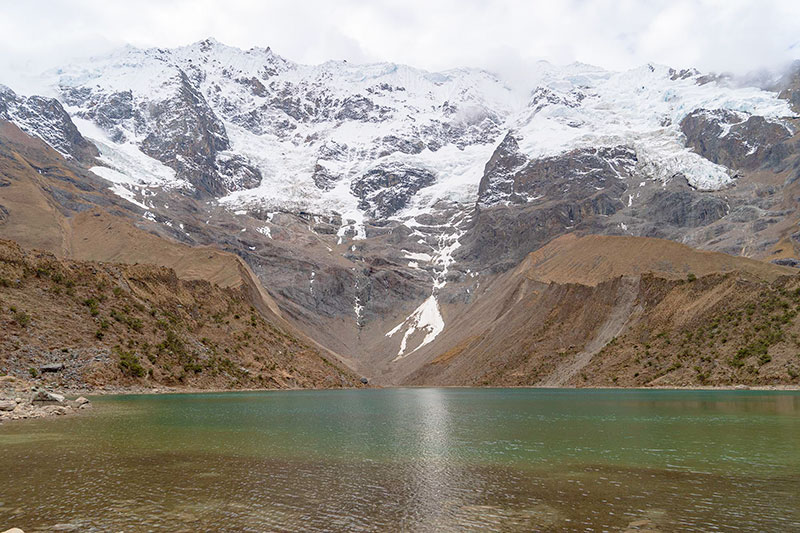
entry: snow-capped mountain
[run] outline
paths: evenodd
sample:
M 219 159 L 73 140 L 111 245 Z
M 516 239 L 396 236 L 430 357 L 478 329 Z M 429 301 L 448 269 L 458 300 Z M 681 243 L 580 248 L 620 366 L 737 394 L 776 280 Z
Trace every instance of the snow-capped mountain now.
M 680 124 L 684 117 L 698 109 L 719 110 L 776 120 L 792 114 L 786 102 L 773 93 L 754 88 L 733 88 L 715 83 L 698 83 L 702 74 L 650 65 L 620 73 L 580 64 L 558 67 L 542 62 L 532 77 L 537 83 L 528 94 L 515 91 L 491 73 L 470 68 L 434 73 L 394 64 L 351 65 L 342 61 L 313 66 L 295 64 L 266 49 L 239 50 L 210 39 L 177 49 L 137 49 L 129 46 L 110 55 L 48 73 L 50 89 L 74 117 L 90 121 L 97 129 L 78 122 L 88 137 L 101 143 L 101 155 L 107 166 L 136 180 L 137 165 L 125 169 L 115 152 L 130 151 L 131 146 L 175 171 L 175 177 L 236 210 L 249 206 L 293 208 L 322 213 L 339 212 L 346 222 L 424 212 L 439 199 L 474 203 L 485 164 L 500 141 L 511 131 L 527 159 L 556 156 L 578 148 L 626 146 L 634 151 L 641 175 L 664 181 L 680 172 L 695 189 L 716 190 L 730 184 L 734 173 L 686 148 Z M 350 230 L 363 237 L 363 229 L 354 224 Z
M 194 244 L 216 244 L 242 255 L 294 318 L 342 351 L 384 354 L 391 364 L 404 365 L 448 327 L 444 307 L 469 303 L 483 280 L 517 265 L 525 255 L 564 233 L 579 232 L 663 237 L 729 253 L 783 259 L 793 251 L 796 217 L 793 184 L 797 183 L 798 121 L 792 108 L 800 94 L 797 75 L 782 78 L 767 89 L 738 85 L 730 79 L 652 64 L 619 73 L 580 63 L 560 67 L 541 61 L 529 74 L 530 86 L 522 90 L 483 70 L 465 68 L 436 73 L 389 63 L 354 65 L 340 61 L 311 65 L 296 64 L 264 48 L 241 50 L 210 39 L 177 49 L 121 49 L 112 54 L 43 74 L 41 96 L 23 97 L 0 88 L 0 115 L 90 168 L 117 194 L 142 209 L 142 216 L 168 227 L 173 237 Z M 328 334 L 346 322 L 349 333 Z

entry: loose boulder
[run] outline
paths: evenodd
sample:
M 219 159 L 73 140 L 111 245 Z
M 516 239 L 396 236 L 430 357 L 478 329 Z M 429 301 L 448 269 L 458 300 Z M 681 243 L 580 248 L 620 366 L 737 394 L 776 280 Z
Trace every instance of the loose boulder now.
M 59 394 L 49 392 L 44 390 L 39 390 L 34 396 L 32 400 L 33 402 L 44 403 L 62 404 L 65 400 L 65 397 Z
M 15 401 L 11 400 L 0 400 L 0 411 L 13 411 L 16 407 L 17 403 Z
M 47 364 L 40 367 L 40 373 L 53 373 L 62 371 L 64 368 L 64 363 L 53 363 L 51 364 Z
M 83 409 L 91 407 L 91 402 L 86 398 L 82 396 L 80 397 L 79 397 L 74 401 L 72 405 L 76 408 L 81 409 Z

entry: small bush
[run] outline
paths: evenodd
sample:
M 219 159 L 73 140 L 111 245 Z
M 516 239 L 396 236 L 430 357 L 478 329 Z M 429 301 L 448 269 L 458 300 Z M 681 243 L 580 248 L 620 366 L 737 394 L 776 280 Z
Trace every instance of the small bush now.
M 30 377 L 35 379 L 36 378 L 39 376 L 39 373 L 37 369 L 32 367 L 31 367 L 28 369 Z
M 18 311 L 14 313 L 13 319 L 16 323 L 22 327 L 27 327 L 31 322 L 31 318 L 28 314 L 23 311 Z
M 97 299 L 93 298 L 89 298 L 84 300 L 83 304 L 89 308 L 91 316 L 97 316 L 99 313 L 99 303 Z
M 695 274 L 691 272 L 687 274 L 687 281 L 692 282 L 694 282 L 697 278 Z
M 123 373 L 132 377 L 142 377 L 146 375 L 146 371 L 141 365 L 138 357 L 133 353 L 120 350 L 119 355 L 120 359 L 118 364 Z

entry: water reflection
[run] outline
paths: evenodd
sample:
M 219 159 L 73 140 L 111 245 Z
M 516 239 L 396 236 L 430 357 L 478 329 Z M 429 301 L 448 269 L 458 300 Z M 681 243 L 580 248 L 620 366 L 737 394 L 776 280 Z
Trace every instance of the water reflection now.
M 455 466 L 447 459 L 453 446 L 450 433 L 450 418 L 442 389 L 422 389 L 414 391 L 410 399 L 414 414 L 419 424 L 419 430 L 416 435 L 417 456 L 410 474 L 408 492 L 411 495 L 403 524 L 409 528 L 419 530 L 423 525 L 443 524 L 451 509 L 462 503 L 452 489 L 457 485 L 450 469 Z
M 651 529 L 670 531 L 746 530 L 751 531 L 800 531 L 800 451 L 795 444 L 800 433 L 800 394 L 639 391 L 573 391 L 400 389 L 387 390 L 189 395 L 97 399 L 95 416 L 0 426 L 0 526 L 17 525 L 28 531 L 47 530 L 66 522 L 81 531 L 551 531 L 622 530 L 630 523 L 647 520 Z

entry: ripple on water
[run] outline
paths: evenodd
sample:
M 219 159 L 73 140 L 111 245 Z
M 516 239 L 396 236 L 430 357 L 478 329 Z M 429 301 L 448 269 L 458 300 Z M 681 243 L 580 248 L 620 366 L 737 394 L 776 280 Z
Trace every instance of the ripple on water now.
M 232 395 L 219 404 L 205 397 L 132 399 L 125 410 L 73 424 L 35 424 L 0 433 L 0 524 L 12 523 L 32 531 L 71 526 L 87 532 L 115 530 L 192 531 L 580 531 L 622 530 L 632 524 L 663 531 L 751 530 L 756 531 L 800 531 L 798 492 L 800 455 L 783 441 L 800 430 L 797 416 L 765 416 L 770 407 L 762 400 L 750 425 L 724 422 L 733 416 L 725 401 L 683 405 L 673 397 L 666 407 L 648 399 L 643 408 L 627 394 L 617 404 L 604 395 L 604 407 L 618 412 L 593 415 L 598 407 L 579 393 L 572 393 L 429 391 L 368 391 L 364 394 Z M 673 410 L 694 409 L 684 422 Z M 704 424 L 703 409 L 711 409 L 712 426 Z M 724 417 L 713 411 L 720 402 L 727 411 Z M 758 469 L 742 461 L 754 456 Z M 638 409 L 656 410 L 645 417 Z

